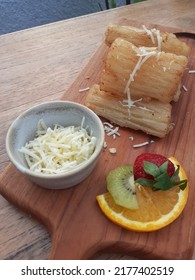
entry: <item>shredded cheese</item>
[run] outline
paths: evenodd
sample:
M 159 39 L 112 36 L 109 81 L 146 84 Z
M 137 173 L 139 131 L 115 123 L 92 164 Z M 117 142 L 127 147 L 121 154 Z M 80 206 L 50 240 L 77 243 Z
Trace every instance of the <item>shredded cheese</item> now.
M 155 44 L 155 40 L 156 42 L 154 35 L 154 34 L 156 35 L 157 43 L 157 47 L 160 52 L 161 50 L 162 38 L 160 34 L 160 31 L 154 28 L 152 29 L 151 30 L 146 28 L 144 24 L 143 26 L 142 26 L 145 33 L 148 34 L 153 44 Z
M 103 147 L 106 148 L 107 148 L 107 144 L 108 143 L 104 142 Z
M 109 148 L 109 150 L 111 154 L 115 154 L 117 150 L 115 149 L 117 148 Z
M 55 125 L 53 130 L 49 127 L 47 128 L 43 121 L 39 121 L 37 127 L 36 136 L 34 140 L 30 141 L 23 146 L 19 151 L 23 153 L 30 169 L 30 170 L 38 173 L 49 174 L 61 174 L 74 169 L 76 167 L 88 159 L 93 153 L 95 149 L 97 139 L 83 127 L 84 123 L 84 117 L 80 127 L 71 126 L 65 127 L 59 125 Z
M 112 124 L 108 122 L 106 122 L 102 123 L 106 126 L 110 126 L 108 127 L 113 128 L 113 125 Z
M 152 56 L 154 55 L 158 55 L 158 53 L 154 47 L 139 47 L 139 48 L 132 46 L 133 50 L 135 51 L 137 56 L 139 56 L 139 58 L 131 74 L 130 75 L 125 87 L 124 92 L 127 96 L 127 100 L 123 100 L 123 102 L 127 103 L 127 105 L 129 108 L 133 106 L 136 102 L 141 101 L 141 99 L 132 101 L 134 100 L 131 99 L 130 85 L 134 80 L 135 75 L 142 65 L 144 63 Z
M 184 84 L 182 87 L 186 93 L 188 90 Z
M 155 44 L 155 41 L 152 31 L 146 28 L 144 24 L 143 26 L 142 26 L 144 30 L 150 37 L 153 44 Z
M 148 141 L 141 143 L 133 145 L 133 148 L 137 148 L 142 147 L 151 143 L 155 143 L 154 142 L 153 140 L 149 141 Z
M 120 136 L 119 129 L 118 125 L 117 127 L 115 127 L 111 124 L 107 122 L 102 123 L 104 124 L 104 131 L 105 131 L 107 136 L 112 136 L 114 140 L 115 138 L 116 140 L 116 136 Z
M 156 34 L 157 38 L 158 46 L 158 50 L 161 51 L 161 49 L 162 37 L 160 35 L 160 31 L 155 29 L 153 29 Z
M 120 136 L 120 135 L 119 131 L 118 133 L 119 127 L 117 127 L 115 128 L 110 130 L 107 134 L 109 136 L 116 135 Z
M 195 73 L 195 70 L 189 70 L 188 73 L 191 74 Z
M 134 148 L 136 148 L 144 146 L 149 144 L 149 142 L 148 141 L 138 144 L 133 145 Z
M 79 92 L 84 92 L 89 90 L 91 88 L 87 87 L 85 88 L 79 89 Z

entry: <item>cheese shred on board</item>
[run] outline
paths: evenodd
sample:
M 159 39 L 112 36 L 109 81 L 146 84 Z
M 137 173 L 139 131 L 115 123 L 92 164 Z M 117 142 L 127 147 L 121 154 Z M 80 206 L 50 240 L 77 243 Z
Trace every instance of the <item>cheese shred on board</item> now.
M 76 167 L 88 159 L 93 153 L 95 149 L 96 143 L 96 137 L 94 137 L 92 132 L 89 133 L 83 126 L 84 121 L 82 120 L 81 126 L 77 127 L 73 126 L 64 127 L 60 125 L 55 125 L 52 130 L 49 126 L 48 129 L 41 119 L 37 126 L 37 130 L 35 139 L 25 144 L 19 151 L 24 153 L 25 158 L 30 169 L 32 171 L 45 174 L 61 174 L 67 171 L 73 170 Z

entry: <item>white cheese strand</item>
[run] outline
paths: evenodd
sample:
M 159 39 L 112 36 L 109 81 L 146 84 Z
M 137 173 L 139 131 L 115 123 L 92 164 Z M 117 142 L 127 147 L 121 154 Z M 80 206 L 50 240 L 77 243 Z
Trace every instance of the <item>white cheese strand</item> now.
M 145 25 L 142 26 L 145 33 L 149 35 L 151 40 L 154 45 L 155 43 L 155 39 L 153 35 L 153 33 L 156 35 L 158 47 L 158 50 L 161 51 L 162 37 L 160 35 L 160 31 L 154 28 L 150 30 L 151 29 L 147 29 Z
M 195 70 L 189 70 L 188 73 L 190 74 L 194 74 L 195 72 Z
M 152 48 L 146 47 L 148 48 L 142 47 L 138 47 L 140 48 L 133 48 L 133 49 L 136 53 L 139 58 L 132 72 L 129 77 L 129 78 L 125 87 L 124 93 L 127 94 L 127 99 L 128 107 L 134 106 L 134 103 L 142 100 L 137 100 L 133 101 L 131 98 L 130 87 L 131 82 L 135 81 L 134 80 L 135 75 L 142 65 L 144 63 L 152 56 L 157 54 L 156 50 L 153 50 L 157 48 Z
M 160 35 L 160 31 L 158 30 L 155 31 L 157 37 L 158 47 L 158 51 L 161 51 L 161 49 L 162 37 Z
M 142 57 L 140 57 L 132 73 L 131 73 L 125 88 L 124 93 L 127 93 L 127 91 L 129 87 L 131 82 L 134 81 L 134 77 L 137 71 L 140 67 L 141 61 L 142 61 Z
M 142 26 L 144 30 L 150 37 L 153 44 L 155 44 L 155 41 L 152 31 L 146 28 L 144 24 L 143 26 Z

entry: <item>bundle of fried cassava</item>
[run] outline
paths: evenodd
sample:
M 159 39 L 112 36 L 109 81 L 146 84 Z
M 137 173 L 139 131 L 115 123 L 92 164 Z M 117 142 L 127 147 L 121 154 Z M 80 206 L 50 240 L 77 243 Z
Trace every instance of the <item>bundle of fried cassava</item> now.
M 174 34 L 162 33 L 155 29 L 148 30 L 145 26 L 142 30 L 129 27 L 109 26 L 106 32 L 105 42 L 110 46 L 105 61 L 105 65 L 101 75 L 101 79 L 98 85 L 93 85 L 86 96 L 85 104 L 92 109 L 99 115 L 121 126 L 143 131 L 147 133 L 161 138 L 166 136 L 172 128 L 171 121 L 171 106 L 170 102 L 177 101 L 180 95 L 181 81 L 182 76 L 187 64 L 188 60 L 186 56 L 189 50 L 187 45 L 176 38 Z

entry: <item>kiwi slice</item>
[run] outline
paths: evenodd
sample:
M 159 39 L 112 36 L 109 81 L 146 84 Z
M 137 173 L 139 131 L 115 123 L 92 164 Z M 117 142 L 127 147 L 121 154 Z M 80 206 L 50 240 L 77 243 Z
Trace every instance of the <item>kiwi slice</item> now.
M 113 198 L 116 204 L 124 207 L 130 209 L 138 209 L 138 204 L 136 195 L 136 191 L 134 181 L 133 170 L 133 166 L 131 165 L 125 165 L 117 168 L 111 171 L 108 175 L 106 179 L 107 183 L 107 189 Z

